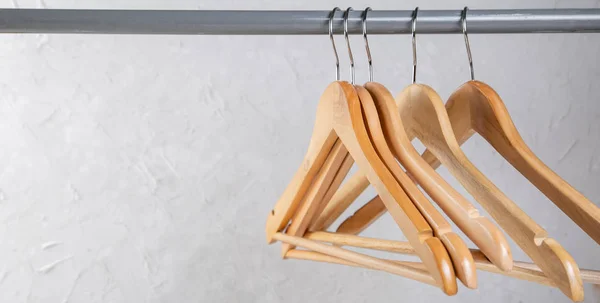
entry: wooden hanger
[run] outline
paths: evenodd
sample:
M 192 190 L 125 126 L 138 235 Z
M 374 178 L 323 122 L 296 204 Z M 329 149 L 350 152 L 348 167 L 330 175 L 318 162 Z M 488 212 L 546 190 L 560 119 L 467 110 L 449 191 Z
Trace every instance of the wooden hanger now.
M 488 85 L 479 81 L 469 81 L 453 93 L 446 104 L 446 108 L 457 140 L 461 144 L 467 140 L 476 132 L 489 142 L 499 153 L 576 223 L 593 239 L 600 244 L 600 209 L 570 185 L 542 162 L 529 148 L 523 140 L 511 119 L 507 109 L 498 94 Z M 428 150 L 422 155 L 435 166 L 440 165 Z
M 401 186 L 408 197 L 419 210 L 428 222 L 432 228 L 436 237 L 440 239 L 449 253 L 452 260 L 457 277 L 461 280 L 464 285 L 473 289 L 477 287 L 476 269 L 473 258 L 467 246 L 459 236 L 452 231 L 452 227 L 417 187 L 413 180 L 410 179 L 399 165 L 389 147 L 380 122 L 380 118 L 375 103 L 368 90 L 361 86 L 355 86 L 361 103 L 371 140 L 378 154 Z M 378 87 L 384 87 L 379 84 L 373 82 L 369 82 L 364 86 L 375 85 Z
M 560 244 L 553 239 L 548 237 L 546 231 L 528 216 L 513 202 L 509 199 L 470 162 L 462 151 L 455 137 L 443 102 L 434 90 L 424 84 L 414 84 L 409 86 L 400 93 L 396 99 L 405 128 L 410 138 L 417 137 L 447 168 L 467 190 L 488 212 L 507 233 L 542 270 L 546 276 L 552 280 L 561 291 L 574 301 L 583 301 L 583 288 L 578 266 L 573 259 Z
M 457 289 L 456 281 L 449 256 L 440 240 L 434 237 L 430 226 L 420 213 L 406 196 L 399 185 L 378 156 L 371 143 L 364 123 L 359 99 L 353 86 L 346 82 L 337 81 L 329 85 L 319 101 L 315 126 L 308 151 L 303 162 L 284 194 L 268 217 L 266 231 L 268 241 L 281 239 L 281 231 L 285 227 L 314 178 L 338 139 L 348 151 L 361 170 L 367 172 L 367 177 L 383 200 L 390 213 L 408 240 L 415 249 L 436 283 L 447 294 L 451 295 L 456 293 Z M 310 223 L 311 219 L 307 216 L 303 219 Z
M 418 152 L 414 149 L 403 128 L 402 123 L 397 113 L 397 107 L 391 94 L 381 85 L 371 81 L 364 86 L 371 96 L 376 108 L 371 115 L 381 117 L 381 123 L 384 128 L 372 137 L 377 138 L 386 138 L 379 143 L 389 152 L 387 144 L 391 144 L 393 153 L 400 162 L 417 180 L 426 191 L 473 242 L 484 251 L 489 258 L 500 268 L 504 270 L 510 270 L 513 261 L 508 243 L 500 230 L 486 218 L 479 216 L 478 210 L 441 178 L 420 156 Z M 364 217 L 369 219 L 352 226 L 357 228 L 352 231 L 359 231 L 365 228 L 386 210 L 380 199 L 375 199 L 360 210 L 370 215 Z M 333 210 L 325 215 L 333 216 L 329 218 L 321 216 L 317 221 L 322 224 L 315 227 L 325 227 L 332 223 L 349 204 L 349 198 L 332 201 L 326 210 Z M 352 183 L 347 187 L 342 188 L 342 193 L 353 193 L 342 197 L 354 198 L 367 187 L 369 183 L 356 179 L 351 179 Z M 369 64 L 370 78 L 372 80 L 372 63 L 366 29 L 366 16 L 368 7 L 363 15 L 363 34 Z M 412 25 L 413 49 L 413 80 L 416 73 L 416 48 L 415 31 L 418 8 L 416 8 L 413 15 Z M 401 184 L 405 183 L 414 185 L 401 170 L 397 174 Z M 348 226 L 343 224 L 337 232 L 348 232 L 342 229 Z M 392 156 L 387 158 L 387 163 L 395 162 Z M 419 197 L 412 199 L 417 204 L 429 202 L 419 202 Z M 393 166 L 398 167 L 396 162 Z

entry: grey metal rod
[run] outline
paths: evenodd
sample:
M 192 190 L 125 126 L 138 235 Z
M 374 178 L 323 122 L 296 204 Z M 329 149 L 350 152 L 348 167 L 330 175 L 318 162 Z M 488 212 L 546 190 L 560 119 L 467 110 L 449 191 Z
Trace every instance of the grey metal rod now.
M 52 9 L 0 9 L 0 33 L 75 33 L 98 34 L 158 34 L 181 35 L 299 35 L 328 34 L 328 11 L 199 11 L 131 10 L 74 10 Z M 533 33 L 600 32 L 600 9 L 532 9 L 530 10 L 468 10 L 467 21 L 469 33 Z M 426 34 L 438 34 L 461 33 L 460 16 L 462 10 L 420 10 L 417 22 L 417 33 Z M 392 11 L 375 11 L 369 12 L 367 22 L 369 34 L 410 34 L 412 10 Z M 349 31 L 352 35 L 361 33 L 361 10 L 357 8 L 349 17 Z M 342 33 L 342 12 L 335 14 L 334 32 Z

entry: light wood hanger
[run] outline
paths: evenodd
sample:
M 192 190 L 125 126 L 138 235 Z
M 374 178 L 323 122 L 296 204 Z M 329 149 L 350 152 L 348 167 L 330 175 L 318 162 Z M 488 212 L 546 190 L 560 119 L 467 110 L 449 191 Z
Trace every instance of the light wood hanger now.
M 295 199 L 301 200 L 314 178 L 309 176 L 310 172 L 319 170 L 315 166 L 323 166 L 322 162 L 314 161 L 324 151 L 331 151 L 338 138 L 358 165 L 361 170 L 366 171 L 369 182 L 373 185 L 405 236 L 414 247 L 433 278 L 446 294 L 452 295 L 456 293 L 457 289 L 456 281 L 449 256 L 440 240 L 434 237 L 430 226 L 406 196 L 385 165 L 379 158 L 370 142 L 363 118 L 359 100 L 356 92 L 351 84 L 337 81 L 329 85 L 319 101 L 315 126 L 307 154 L 303 163 L 290 185 L 296 187 L 296 192 L 286 189 L 283 196 L 276 204 L 267 221 L 267 239 L 275 239 L 274 237 L 287 223 L 279 220 L 285 220 L 285 213 L 293 213 L 296 209 L 291 210 Z M 303 219 L 310 223 L 310 218 L 306 215 Z M 307 184 L 303 192 L 300 192 L 303 184 Z
M 353 86 L 347 82 L 337 81 L 327 87 L 318 104 L 315 126 L 304 163 L 297 172 L 288 188 L 284 193 L 284 197 L 278 201 L 267 221 L 266 231 L 268 240 L 280 240 L 293 246 L 309 240 L 280 233 L 296 209 L 298 202 L 306 192 L 308 186 L 313 180 L 318 168 L 322 166 L 324 161 L 311 161 L 332 150 L 336 140 L 340 140 L 360 169 L 367 172 L 367 177 L 383 200 L 390 213 L 408 240 L 414 247 L 437 286 L 450 296 L 457 292 L 456 279 L 449 256 L 440 240 L 434 237 L 430 226 L 420 213 L 406 196 L 402 189 L 380 159 L 370 141 L 363 117 L 359 98 Z M 332 27 L 333 15 L 337 8 L 330 14 L 330 38 L 335 51 Z M 339 252 L 342 248 L 332 247 L 332 256 L 344 258 Z M 347 43 L 347 19 L 350 8 L 345 13 L 345 34 Z M 356 262 L 353 255 L 347 254 L 348 261 Z M 305 215 L 302 220 L 310 223 L 312 219 Z M 401 271 L 396 274 L 416 278 Z M 311 205 L 302 207 L 306 209 L 313 209 Z M 309 172 L 315 172 L 308 179 Z M 306 248 L 315 249 L 302 244 Z M 316 168 L 315 162 L 320 162 Z M 301 227 L 304 223 L 298 223 Z M 348 45 L 350 55 L 350 45 Z
M 419 138 L 435 157 L 441 161 L 448 169 L 501 226 L 541 269 L 548 278 L 565 294 L 574 301 L 582 301 L 584 296 L 582 282 L 579 268 L 573 259 L 560 244 L 553 239 L 548 237 L 546 231 L 538 225 L 499 190 L 468 160 L 460 148 L 443 102 L 432 89 L 424 85 L 413 85 L 402 92 L 396 99 L 401 109 L 401 115 L 409 119 L 409 133 Z M 480 111 L 469 116 L 477 122 L 485 121 L 482 132 L 495 133 L 491 128 L 503 126 L 498 124 L 489 123 L 488 119 L 495 115 L 485 115 Z M 462 21 L 463 31 L 469 59 L 471 78 L 474 79 L 472 59 L 466 25 L 466 16 L 468 8 L 463 9 Z M 487 89 L 485 95 L 497 95 L 493 90 Z M 478 88 L 487 88 L 477 85 Z M 462 127 L 457 124 L 457 129 Z
M 416 134 L 436 157 L 442 161 L 467 189 L 488 211 L 503 227 L 519 245 L 557 286 L 568 296 L 575 301 L 583 300 L 583 290 L 578 267 L 572 258 L 556 241 L 547 237 L 546 232 L 505 196 L 468 161 L 462 152 L 452 130 L 452 126 L 456 127 L 456 131 L 464 128 L 467 123 L 451 125 L 439 96 L 431 89 L 423 85 L 419 86 L 414 85 L 405 90 L 397 100 L 401 106 L 410 110 L 412 114 L 400 110 L 401 114 L 408 117 L 411 123 L 409 134 L 412 138 Z M 362 212 L 368 216 L 362 222 L 371 222 L 374 215 L 373 206 L 365 206 Z M 456 113 L 463 111 L 463 109 L 456 109 Z M 353 218 L 359 217 L 357 212 Z M 346 224 L 352 227 L 356 224 Z M 466 31 L 464 27 L 467 44 Z M 413 115 L 419 113 L 418 117 Z M 469 121 L 473 118 L 463 120 Z
M 459 280 L 466 286 L 473 289 L 477 287 L 476 269 L 473 258 L 467 246 L 459 236 L 452 231 L 452 227 L 446 220 L 417 187 L 415 183 L 406 174 L 399 165 L 387 144 L 374 101 L 367 89 L 361 86 L 355 86 L 361 103 L 371 140 L 378 154 L 401 186 L 408 197 L 423 215 L 433 229 L 435 236 L 441 240 L 449 253 L 454 265 L 454 269 Z M 377 83 L 369 82 L 365 86 Z
M 476 208 L 471 204 L 455 190 L 424 161 L 413 146 L 406 133 L 394 99 L 387 89 L 379 83 L 371 82 L 364 85 L 372 97 L 381 121 L 383 129 L 381 138 L 385 138 L 390 146 L 394 155 L 399 161 L 443 210 L 472 241 L 485 252 L 489 259 L 500 268 L 504 270 L 510 270 L 512 266 L 512 258 L 509 245 L 502 232 L 491 222 L 486 218 L 480 216 Z M 354 216 L 357 224 L 342 224 L 337 231 L 344 233 L 361 231 L 385 212 L 385 208 L 379 199 L 374 199 L 359 211 L 368 213 L 368 216 Z M 415 28 L 418 7 L 414 11 L 412 24 L 413 28 L 413 81 L 416 77 L 416 51 Z M 349 192 L 362 191 L 369 185 L 365 182 L 356 182 L 355 186 L 362 186 L 361 188 L 348 190 Z M 363 25 L 363 34 L 366 43 L 366 32 Z M 368 55 L 370 53 L 367 41 L 366 46 Z M 368 218 L 368 220 L 356 220 L 361 218 Z M 346 228 L 353 227 L 351 231 Z M 408 182 L 413 183 L 404 178 Z
M 443 102 L 434 90 L 424 84 L 413 84 L 400 93 L 396 99 L 403 122 L 410 138 L 417 137 L 447 168 L 467 190 L 488 212 L 504 230 L 543 271 L 547 277 L 553 281 L 561 291 L 574 301 L 583 301 L 583 288 L 578 266 L 573 259 L 559 243 L 547 236 L 547 232 L 518 207 L 514 202 L 509 199 L 469 161 L 462 151 L 455 137 Z
M 511 164 L 578 225 L 595 241 L 600 245 L 600 209 L 543 163 L 530 149 L 523 140 L 515 126 L 500 96 L 488 85 L 482 82 L 472 80 L 462 85 L 458 90 L 453 93 L 446 104 L 446 108 L 457 140 L 461 144 L 470 138 L 474 133 L 478 133 L 486 140 Z M 426 150 L 422 157 L 433 160 L 432 165 L 437 166 L 439 162 L 433 156 L 430 151 Z

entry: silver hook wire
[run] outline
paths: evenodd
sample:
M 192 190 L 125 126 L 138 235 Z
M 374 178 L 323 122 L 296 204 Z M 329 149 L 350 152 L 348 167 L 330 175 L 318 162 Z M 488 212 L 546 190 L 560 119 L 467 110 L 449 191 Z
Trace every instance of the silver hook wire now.
M 461 17 L 462 29 L 466 46 L 469 64 L 470 70 L 471 80 L 475 80 L 474 74 L 474 70 L 471 51 L 467 31 L 467 25 L 466 20 L 468 9 L 469 8 L 465 6 L 462 12 Z
M 373 69 L 371 53 L 368 41 L 367 34 L 367 24 L 366 26 L 367 16 L 368 12 L 372 10 L 369 6 L 364 11 L 362 19 L 362 24 L 363 34 L 368 62 L 369 76 L 369 82 L 373 82 Z
M 416 31 L 416 24 L 417 16 L 419 8 L 417 6 L 413 12 L 411 24 L 412 23 L 411 29 L 412 39 L 413 63 L 412 84 L 416 83 L 417 62 Z
M 351 78 L 351 84 L 355 84 L 355 67 L 354 60 L 349 40 L 348 33 L 348 20 L 349 14 L 353 9 L 350 7 L 348 7 L 344 14 L 344 35 L 346 42 L 348 50 L 350 62 Z
M 336 11 L 341 11 L 340 7 L 335 7 L 331 12 L 329 18 L 329 33 L 330 41 L 331 41 L 335 56 L 336 64 L 336 81 L 340 81 L 340 69 L 339 58 L 338 54 L 333 35 L 333 21 Z

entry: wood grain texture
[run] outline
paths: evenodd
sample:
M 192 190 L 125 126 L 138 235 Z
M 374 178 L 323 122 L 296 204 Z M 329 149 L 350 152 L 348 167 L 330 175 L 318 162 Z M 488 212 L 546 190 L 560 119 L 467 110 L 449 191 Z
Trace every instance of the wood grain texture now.
M 512 201 L 507 197 L 469 161 L 462 151 L 454 133 L 443 102 L 434 90 L 423 84 L 413 84 L 400 93 L 396 99 L 404 125 L 410 137 L 417 137 L 465 188 L 487 211 L 496 221 L 523 250 L 543 271 L 564 294 L 575 301 L 583 301 L 583 288 L 578 266 L 573 259 L 560 244 L 553 239 L 548 237 L 546 231 L 528 216 Z
M 396 180 L 400 184 L 406 195 L 420 211 L 434 231 L 435 236 L 441 240 L 450 256 L 457 277 L 461 280 L 464 285 L 470 288 L 477 288 L 477 283 L 476 270 L 472 256 L 467 246 L 461 238 L 452 231 L 452 227 L 446 220 L 417 187 L 413 180 L 410 179 L 399 165 L 388 145 L 380 123 L 380 118 L 373 100 L 369 92 L 363 87 L 359 86 L 355 86 L 362 105 L 364 115 L 366 119 L 371 141 L 374 145 L 376 151 Z
M 515 126 L 500 96 L 488 85 L 479 81 L 469 81 L 453 93 L 447 102 L 446 107 L 454 132 L 460 143 L 465 142 L 473 133 L 478 133 L 486 140 L 514 167 L 552 201 L 593 239 L 600 245 L 600 208 L 593 203 L 575 189 L 541 161 L 525 143 Z M 424 157 L 436 159 L 430 151 L 426 151 Z M 432 160 L 432 165 L 440 165 L 436 161 Z

